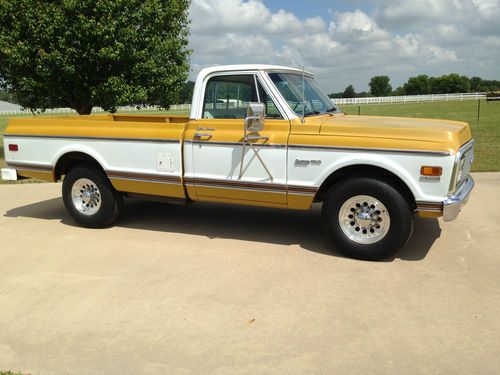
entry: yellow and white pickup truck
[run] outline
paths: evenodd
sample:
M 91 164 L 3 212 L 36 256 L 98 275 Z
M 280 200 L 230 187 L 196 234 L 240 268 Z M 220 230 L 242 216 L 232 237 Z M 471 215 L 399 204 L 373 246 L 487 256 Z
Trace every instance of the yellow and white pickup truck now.
M 2 179 L 11 180 L 28 176 L 50 181 L 63 180 L 62 193 L 65 206 L 76 221 L 86 227 L 107 227 L 119 216 L 124 197 L 157 198 L 186 202 L 205 201 L 306 210 L 315 202 L 323 202 L 322 211 L 325 234 L 331 238 L 332 246 L 350 256 L 367 259 L 382 259 L 392 255 L 405 244 L 411 233 L 414 213 L 426 217 L 443 216 L 445 221 L 453 220 L 467 201 L 474 184 L 469 174 L 473 158 L 473 142 L 468 124 L 443 120 L 385 117 L 350 116 L 340 111 L 318 87 L 311 73 L 287 67 L 263 65 L 233 65 L 202 69 L 196 80 L 189 118 L 180 116 L 115 114 L 82 116 L 23 118 L 10 119 L 4 136 L 5 156 L 8 167 L 2 170 Z

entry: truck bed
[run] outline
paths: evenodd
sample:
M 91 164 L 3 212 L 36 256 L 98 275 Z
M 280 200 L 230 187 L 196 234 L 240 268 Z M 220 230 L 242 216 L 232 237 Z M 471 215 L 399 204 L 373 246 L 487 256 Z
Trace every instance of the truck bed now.
M 4 135 L 32 135 L 94 137 L 141 138 L 172 137 L 172 129 L 180 137 L 182 130 L 188 121 L 188 117 L 159 115 L 141 115 L 121 114 L 113 115 L 68 116 L 49 116 L 10 118 Z
M 167 196 L 181 198 L 185 196 L 181 182 L 182 174 L 182 137 L 188 122 L 188 117 L 159 115 L 110 114 L 106 115 L 74 116 L 45 116 L 10 119 L 4 135 L 7 165 L 17 170 L 17 174 L 22 177 L 32 177 L 52 181 L 59 179 L 61 174 L 65 174 L 65 165 L 69 165 L 68 160 L 81 160 L 85 156 L 101 165 L 113 185 L 117 190 L 125 192 Z M 14 145 L 17 150 L 9 151 L 9 145 Z M 149 181 L 162 181 L 162 183 L 146 183 Z

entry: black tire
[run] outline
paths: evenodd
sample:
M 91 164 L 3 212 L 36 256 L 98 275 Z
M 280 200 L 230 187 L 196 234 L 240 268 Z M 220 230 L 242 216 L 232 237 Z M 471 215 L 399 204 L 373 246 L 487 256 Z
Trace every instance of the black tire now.
M 413 224 L 413 219 L 408 202 L 393 186 L 386 182 L 372 178 L 360 178 L 346 180 L 335 184 L 326 195 L 322 209 L 322 220 L 325 233 L 333 245 L 335 249 L 350 257 L 368 260 L 383 260 L 393 256 L 406 244 L 412 232 Z M 363 195 L 372 197 L 385 206 L 384 215 L 388 215 L 388 229 L 384 231 L 385 235 L 379 239 L 375 238 L 375 243 L 360 243 L 350 238 L 344 231 L 349 231 L 349 224 L 360 234 L 359 229 L 364 233 L 368 232 L 362 228 L 373 228 L 373 236 L 377 236 L 375 227 L 378 219 L 383 220 L 374 213 L 372 224 L 365 226 L 358 224 L 359 217 L 356 210 L 363 210 L 363 202 L 360 208 L 353 207 L 348 209 L 353 213 L 355 221 L 347 222 L 342 226 L 339 215 L 344 204 L 349 208 L 349 201 Z M 354 233 L 353 238 L 360 239 Z
M 62 189 L 62 194 L 65 207 L 73 218 L 82 226 L 92 228 L 102 228 L 110 225 L 117 219 L 121 211 L 123 204 L 123 196 L 113 188 L 107 177 L 101 169 L 91 164 L 85 164 L 71 169 L 64 178 Z M 72 196 L 72 190 L 76 183 L 84 181 L 83 179 L 90 180 L 93 184 L 92 190 L 96 186 L 98 190 L 95 196 L 95 211 L 87 214 L 82 213 L 74 202 Z M 88 198 L 87 202 L 92 198 Z

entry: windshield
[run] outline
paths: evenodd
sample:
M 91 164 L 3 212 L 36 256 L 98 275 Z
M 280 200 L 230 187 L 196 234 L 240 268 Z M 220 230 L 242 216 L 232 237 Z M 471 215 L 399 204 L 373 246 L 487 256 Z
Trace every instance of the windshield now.
M 282 95 L 288 103 L 291 109 L 299 116 L 306 116 L 317 115 L 327 113 L 339 113 L 341 112 L 333 103 L 321 90 L 317 85 L 313 78 L 293 73 L 269 73 L 269 76 Z

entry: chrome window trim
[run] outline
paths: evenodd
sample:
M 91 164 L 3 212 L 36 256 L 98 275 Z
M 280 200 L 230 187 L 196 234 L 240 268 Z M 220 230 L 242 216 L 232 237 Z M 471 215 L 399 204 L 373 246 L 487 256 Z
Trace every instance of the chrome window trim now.
M 277 120 L 290 120 L 290 118 L 280 102 L 273 91 L 269 90 L 269 86 L 263 78 L 265 78 L 262 73 L 262 71 L 256 70 L 238 70 L 234 71 L 233 70 L 229 71 L 220 71 L 209 74 L 203 80 L 201 93 L 197 104 L 195 120 L 209 120 L 203 117 L 203 110 L 206 87 L 210 79 L 219 76 L 244 75 L 252 75 L 261 84 L 263 88 L 273 101 L 282 117 L 282 119 L 276 119 Z M 267 118 L 266 120 L 276 120 L 271 118 Z

